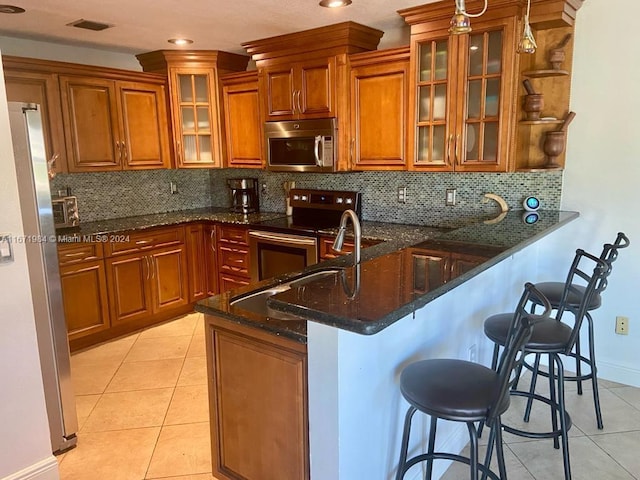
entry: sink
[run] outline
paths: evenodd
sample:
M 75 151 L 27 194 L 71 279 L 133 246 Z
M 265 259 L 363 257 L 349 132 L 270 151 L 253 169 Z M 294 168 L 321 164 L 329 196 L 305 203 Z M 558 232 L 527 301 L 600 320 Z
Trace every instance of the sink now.
M 267 305 L 268 298 L 276 294 L 295 288 L 299 287 L 319 279 L 339 273 L 340 269 L 328 269 L 308 273 L 287 282 L 233 298 L 230 302 L 230 306 L 256 314 L 270 318 L 280 320 L 300 320 L 300 317 L 277 310 L 272 308 Z

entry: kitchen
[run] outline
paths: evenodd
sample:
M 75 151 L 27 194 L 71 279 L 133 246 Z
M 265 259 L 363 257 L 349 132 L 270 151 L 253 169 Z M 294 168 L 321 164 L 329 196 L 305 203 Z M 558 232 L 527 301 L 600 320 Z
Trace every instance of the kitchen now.
M 616 207 L 629 201 L 623 192 L 630 188 L 638 177 L 638 167 L 630 158 L 637 150 L 627 140 L 633 138 L 631 108 L 625 103 L 631 96 L 632 80 L 637 77 L 636 67 L 624 61 L 624 53 L 617 49 L 620 38 L 612 36 L 615 12 L 587 1 L 579 13 L 571 107 L 579 114 L 570 131 L 567 164 L 564 174 L 562 209 L 581 211 L 581 220 L 544 240 L 539 244 L 540 277 L 562 277 L 569 256 L 578 245 L 594 251 L 618 229 L 624 230 L 631 236 L 637 236 L 637 225 Z M 379 213 L 380 218 L 396 218 L 388 215 L 405 215 L 412 218 L 424 211 L 409 200 L 405 211 L 397 209 L 395 185 L 407 184 L 408 192 L 433 191 L 434 202 L 442 203 L 444 186 L 429 183 L 444 178 L 458 189 L 458 206 L 452 207 L 463 214 L 478 203 L 486 191 L 495 191 L 506 197 L 511 205 L 517 205 L 524 187 L 499 189 L 501 173 L 483 177 L 482 182 L 496 182 L 476 187 L 477 180 L 454 174 L 442 174 L 431 181 L 430 174 L 388 172 L 383 174 L 349 173 L 336 176 L 339 189 L 345 184 L 356 184 L 355 190 L 364 191 L 364 209 L 373 209 L 365 215 L 378 215 L 372 207 L 375 203 L 394 207 Z M 631 338 L 614 336 L 608 320 L 624 313 L 633 319 L 636 311 L 625 294 L 625 285 L 635 284 L 629 265 L 638 265 L 632 250 L 619 267 L 603 308 L 599 313 L 603 319 L 598 339 L 600 367 L 602 377 L 637 385 L 637 381 L 623 375 L 633 375 L 636 356 L 631 346 Z M 0 44 L 3 54 L 36 56 L 35 49 L 43 44 L 4 38 Z M 291 178 L 276 175 L 273 180 L 267 176 L 267 192 L 272 192 L 272 199 L 262 197 L 263 205 L 272 205 L 274 210 L 283 211 L 282 181 Z M 294 177 L 299 187 L 337 188 L 331 178 L 313 174 L 311 178 L 300 174 Z M 220 206 L 226 201 L 225 180 L 246 173 L 220 172 L 223 177 L 215 181 L 214 195 L 219 195 Z M 79 48 L 71 54 L 62 47 L 50 46 L 58 60 L 77 61 L 78 52 L 90 53 Z M 2 348 L 4 363 L 15 364 L 14 355 L 28 368 L 23 354 L 11 349 Z M 615 72 L 616 87 L 611 97 L 603 98 L 594 92 L 610 89 L 608 71 Z M 160 198 L 168 183 L 163 177 L 152 189 Z M 616 167 L 603 170 L 601 163 L 604 158 L 616 158 Z M 596 121 L 586 122 L 591 117 L 617 119 L 608 126 Z M 609 188 L 606 193 L 594 196 L 591 187 L 600 193 L 603 174 Z M 632 13 L 637 7 L 626 2 L 619 9 Z M 620 75 L 620 67 L 624 64 L 631 70 L 628 75 Z M 465 195 L 466 182 L 476 189 Z M 392 192 L 384 192 L 382 185 L 393 185 Z M 206 182 L 196 182 L 203 189 L 210 188 Z M 107 59 L 118 55 L 100 52 Z M 593 75 L 594 62 L 600 75 Z M 77 194 L 81 186 L 71 186 Z M 584 244 L 577 245 L 575 239 L 580 238 Z M 636 335 L 632 325 L 629 337 Z M 621 117 L 625 111 L 630 113 L 628 118 Z M 599 138 L 606 138 L 608 142 L 598 142 Z M 153 197 L 148 206 L 159 199 Z M 103 183 L 99 176 L 96 184 Z

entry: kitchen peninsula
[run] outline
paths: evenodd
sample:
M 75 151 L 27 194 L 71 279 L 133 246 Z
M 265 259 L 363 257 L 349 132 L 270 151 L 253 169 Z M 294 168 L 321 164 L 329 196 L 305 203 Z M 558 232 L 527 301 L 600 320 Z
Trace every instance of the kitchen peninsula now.
M 488 364 L 489 349 L 482 335 L 482 322 L 487 315 L 511 309 L 524 283 L 537 276 L 537 249 L 535 242 L 578 217 L 576 212 L 541 211 L 537 223 L 527 224 L 523 212 L 513 211 L 494 219 L 482 220 L 458 229 L 429 233 L 426 237 L 398 238 L 364 250 L 359 268 L 349 255 L 313 266 L 308 269 L 200 301 L 195 308 L 206 314 L 208 363 L 214 475 L 221 479 L 259 478 L 259 472 L 277 472 L 278 478 L 387 479 L 395 472 L 404 409 L 396 380 L 404 365 L 421 358 L 475 358 Z M 273 288 L 277 292 L 267 301 L 274 318 L 243 310 L 232 302 L 256 292 Z M 449 425 L 442 431 L 451 450 L 461 449 L 467 443 L 466 432 Z M 454 268 L 457 260 L 476 259 L 474 266 Z M 311 272 L 329 272 L 313 277 Z M 279 318 L 278 312 L 284 312 L 289 316 Z

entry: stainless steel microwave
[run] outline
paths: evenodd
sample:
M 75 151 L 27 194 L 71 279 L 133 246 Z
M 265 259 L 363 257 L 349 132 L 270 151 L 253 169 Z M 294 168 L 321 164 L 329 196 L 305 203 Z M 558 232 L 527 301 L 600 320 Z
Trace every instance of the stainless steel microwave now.
M 327 119 L 267 122 L 264 127 L 267 162 L 267 169 L 274 171 L 305 172 L 334 172 L 336 167 L 337 137 L 337 127 L 335 118 Z

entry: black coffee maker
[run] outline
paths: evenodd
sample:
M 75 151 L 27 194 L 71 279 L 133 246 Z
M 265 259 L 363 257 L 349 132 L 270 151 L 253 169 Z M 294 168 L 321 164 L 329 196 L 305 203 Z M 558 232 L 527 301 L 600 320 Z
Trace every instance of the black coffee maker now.
M 231 211 L 246 214 L 259 211 L 258 182 L 258 178 L 237 178 L 233 179 L 228 179 L 227 184 L 230 191 L 230 197 Z

